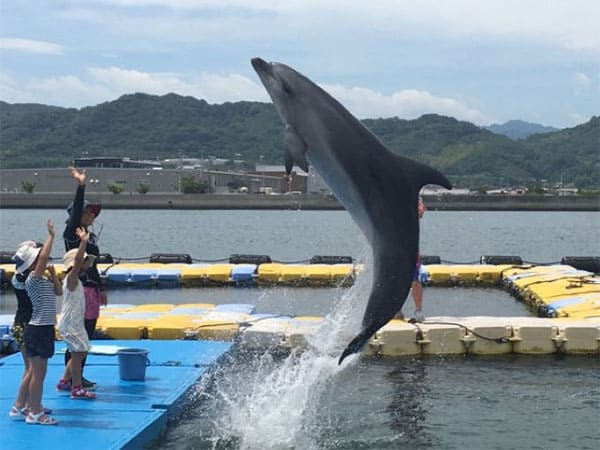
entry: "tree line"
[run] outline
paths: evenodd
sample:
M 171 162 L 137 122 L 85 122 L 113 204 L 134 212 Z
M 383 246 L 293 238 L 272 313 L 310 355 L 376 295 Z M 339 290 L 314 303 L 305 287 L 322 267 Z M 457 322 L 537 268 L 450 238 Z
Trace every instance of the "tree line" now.
M 73 159 L 84 156 L 129 157 L 133 159 L 174 159 L 179 157 L 241 159 L 249 166 L 257 162 L 283 164 L 283 126 L 272 104 L 253 102 L 240 102 L 211 105 L 203 100 L 171 94 L 162 96 L 131 94 L 95 106 L 76 109 L 34 104 L 11 104 L 0 101 L 0 164 L 1 168 L 63 167 L 71 164 Z M 369 119 L 362 121 L 389 149 L 402 155 L 432 165 L 443 172 L 458 186 L 468 187 L 520 185 L 531 186 L 561 182 L 581 188 L 598 188 L 600 172 L 598 135 L 600 117 L 594 116 L 586 123 L 572 128 L 532 135 L 525 139 L 513 140 L 470 123 L 434 114 L 428 114 L 412 121 L 397 118 Z

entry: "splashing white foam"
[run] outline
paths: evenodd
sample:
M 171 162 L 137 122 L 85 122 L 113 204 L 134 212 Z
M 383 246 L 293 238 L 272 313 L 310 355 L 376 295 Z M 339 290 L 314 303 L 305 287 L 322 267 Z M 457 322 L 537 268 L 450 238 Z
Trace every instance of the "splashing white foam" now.
M 235 373 L 235 379 L 218 387 L 227 409 L 218 420 L 217 427 L 223 439 L 230 441 L 233 436 L 240 448 L 249 450 L 260 449 L 278 450 L 283 449 L 305 449 L 318 448 L 316 440 L 318 433 L 318 409 L 321 395 L 338 372 L 355 363 L 356 358 L 350 358 L 340 367 L 337 362 L 343 348 L 359 330 L 371 286 L 371 274 L 369 270 L 363 270 L 353 287 L 342 295 L 338 293 L 332 312 L 325 318 L 324 324 L 309 340 L 310 348 L 302 352 L 293 352 L 282 361 L 277 361 L 268 353 L 258 356 L 251 364 L 253 370 L 247 370 L 245 374 Z M 371 254 L 367 244 L 363 240 L 364 267 L 370 267 Z

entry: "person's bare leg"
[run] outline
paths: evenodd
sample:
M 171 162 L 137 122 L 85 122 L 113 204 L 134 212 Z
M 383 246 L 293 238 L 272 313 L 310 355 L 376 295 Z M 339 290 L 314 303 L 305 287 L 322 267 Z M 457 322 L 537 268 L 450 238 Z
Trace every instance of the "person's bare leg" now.
M 82 382 L 82 362 L 87 352 L 72 352 L 72 356 L 70 361 L 71 365 L 70 375 L 73 387 L 81 386 Z
M 25 365 L 25 370 L 20 384 L 16 400 L 15 401 L 14 406 L 19 409 L 26 408 L 29 395 L 29 386 L 31 379 L 31 370 L 30 359 L 22 353 L 23 360 Z
M 30 358 L 31 370 L 31 374 L 29 386 L 29 394 L 27 403 L 32 413 L 37 414 L 42 411 L 41 401 L 43 392 L 43 383 L 46 375 L 48 359 L 37 356 Z
M 417 311 L 422 311 L 423 299 L 423 286 L 420 282 L 416 281 L 413 281 L 411 285 L 411 290 L 414 304 Z
M 72 364 L 71 362 L 71 358 L 70 358 L 66 365 L 62 376 L 61 379 L 67 381 L 71 379 L 71 368 Z

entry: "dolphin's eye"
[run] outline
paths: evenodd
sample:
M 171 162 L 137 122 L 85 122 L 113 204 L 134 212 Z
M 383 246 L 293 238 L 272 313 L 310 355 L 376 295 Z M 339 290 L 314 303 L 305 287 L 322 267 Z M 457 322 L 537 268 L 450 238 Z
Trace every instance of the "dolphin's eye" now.
M 287 93 L 288 95 L 292 95 L 293 93 L 292 89 L 286 81 L 282 79 L 281 82 L 283 91 Z

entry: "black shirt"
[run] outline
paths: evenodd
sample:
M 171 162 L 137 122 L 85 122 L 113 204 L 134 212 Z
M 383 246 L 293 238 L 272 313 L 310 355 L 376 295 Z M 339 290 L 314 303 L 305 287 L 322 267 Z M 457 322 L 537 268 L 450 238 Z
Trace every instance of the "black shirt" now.
M 28 276 L 28 272 L 21 274 L 15 274 L 11 280 L 15 294 L 17 298 L 17 309 L 14 320 L 14 324 L 28 324 L 32 315 L 32 304 L 28 295 L 25 289 L 25 285 L 24 283 Z
M 78 185 L 70 213 L 63 235 L 66 251 L 79 247 L 80 240 L 76 233 L 76 229 L 81 226 L 81 220 L 83 213 L 85 186 Z M 97 268 L 96 259 L 93 264 L 80 278 L 85 287 L 93 287 L 100 288 L 101 284 L 100 275 Z M 99 249 L 97 243 L 97 238 L 94 233 L 90 233 L 89 239 L 86 246 L 86 253 L 99 257 Z

